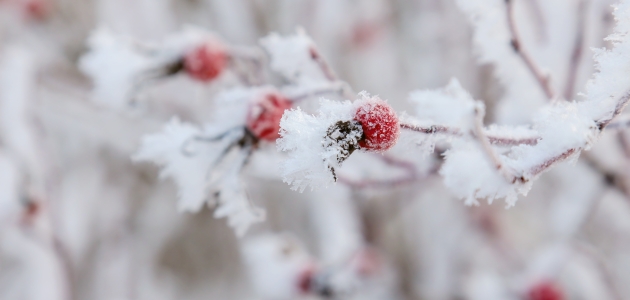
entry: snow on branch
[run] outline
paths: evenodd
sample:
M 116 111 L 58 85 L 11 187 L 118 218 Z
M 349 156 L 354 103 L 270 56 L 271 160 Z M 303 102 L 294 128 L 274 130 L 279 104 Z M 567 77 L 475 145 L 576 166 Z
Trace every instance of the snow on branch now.
M 530 122 L 533 115 L 540 106 L 555 96 L 546 72 L 536 65 L 530 53 L 523 44 L 518 33 L 516 26 L 512 1 L 498 0 L 483 0 L 477 1 L 459 0 L 455 2 L 468 17 L 473 26 L 473 42 L 479 63 L 493 65 L 494 77 L 501 83 L 504 92 L 502 98 L 497 107 L 499 113 L 499 122 L 507 124 L 526 124 Z
M 93 101 L 104 106 L 119 109 L 125 108 L 140 89 L 155 80 L 183 72 L 187 74 L 193 79 L 203 82 L 207 82 L 216 78 L 223 72 L 226 66 L 228 57 L 228 48 L 220 39 L 210 32 L 194 27 L 189 26 L 182 29 L 182 31 L 158 42 L 140 41 L 132 37 L 117 34 L 106 28 L 100 28 L 93 32 L 88 41 L 89 51 L 80 59 L 79 68 L 94 81 Z
M 270 69 L 285 77 L 291 84 L 280 88 L 270 86 L 233 89 L 222 93 L 217 98 L 213 121 L 204 130 L 175 120 L 167 125 L 164 132 L 147 137 L 136 159 L 154 162 L 163 167 L 163 176 L 172 177 L 180 188 L 180 209 L 196 211 L 209 200 L 208 195 L 217 195 L 216 217 L 227 216 L 230 224 L 242 234 L 251 223 L 261 220 L 263 213 L 249 204 L 240 180 L 240 172 L 260 143 L 276 141 L 278 150 L 288 153 L 281 167 L 283 180 L 299 191 L 327 186 L 337 181 L 354 183 L 338 177 L 338 170 L 355 151 L 384 153 L 398 142 L 402 130 L 413 134 L 403 136 L 419 146 L 419 151 L 425 155 L 433 152 L 437 142 L 450 144 L 439 172 L 452 192 L 470 204 L 477 204 L 479 199 L 505 199 L 507 206 L 514 205 L 519 195 L 527 194 L 536 178 L 558 163 L 576 158 L 593 144 L 601 132 L 625 107 L 630 97 L 630 79 L 623 75 L 630 66 L 628 31 L 628 6 L 625 2 L 618 6 L 615 15 L 619 22 L 613 35 L 608 39 L 614 42 L 612 50 L 599 50 L 596 55 L 598 71 L 587 87 L 587 100 L 582 102 L 551 101 L 536 112 L 526 126 L 484 125 L 485 107 L 482 101 L 475 100 L 455 79 L 442 89 L 411 92 L 409 100 L 416 107 L 413 114 L 398 114 L 384 101 L 365 92 L 360 93 L 357 100 L 336 101 L 321 99 L 315 116 L 297 107 L 290 110 L 297 102 L 314 95 L 321 95 L 331 92 L 347 95 L 346 85 L 338 80 L 318 53 L 312 40 L 302 32 L 286 37 L 273 34 L 260 41 L 270 58 Z M 539 97 L 532 90 L 532 84 L 549 82 L 540 80 L 542 72 L 532 63 L 528 71 L 528 55 L 520 45 L 512 14 L 512 2 L 487 1 L 459 2 L 460 6 L 473 17 L 476 30 L 475 37 L 482 61 L 497 64 L 497 75 L 508 88 L 507 97 Z M 416 171 L 411 170 L 403 182 L 412 182 L 418 178 Z M 554 93 L 543 85 L 543 91 Z M 506 25 L 502 29 L 495 22 Z
M 277 106 L 284 101 L 273 88 L 264 87 L 253 89 L 241 89 L 229 90 L 218 96 L 213 123 L 208 124 L 204 129 L 173 119 L 167 124 L 162 132 L 146 136 L 143 140 L 141 148 L 134 158 L 138 161 L 151 161 L 162 167 L 161 177 L 171 177 L 178 186 L 179 194 L 178 208 L 182 211 L 198 212 L 205 203 L 218 205 L 214 216 L 218 218 L 227 217 L 229 225 L 235 228 L 238 235 L 243 235 L 251 224 L 264 220 L 265 214 L 263 210 L 254 206 L 248 199 L 241 181 L 240 175 L 250 156 L 261 140 L 275 140 L 274 118 L 278 120 L 285 107 Z
M 314 42 L 307 36 L 303 30 L 299 30 L 296 34 L 289 36 L 283 36 L 273 33 L 260 40 L 261 46 L 266 50 L 270 57 L 270 68 L 274 71 L 280 74 L 290 81 L 302 84 L 307 84 L 324 81 L 336 81 L 336 76 L 332 70 L 322 58 L 317 49 Z

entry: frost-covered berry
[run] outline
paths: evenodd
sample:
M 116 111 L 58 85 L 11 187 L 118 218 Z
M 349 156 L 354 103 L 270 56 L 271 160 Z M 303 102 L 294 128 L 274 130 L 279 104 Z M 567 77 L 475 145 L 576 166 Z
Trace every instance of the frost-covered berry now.
M 368 99 L 358 107 L 354 118 L 362 127 L 364 136 L 359 142 L 361 149 L 369 151 L 382 152 L 387 150 L 394 146 L 400 134 L 400 126 L 395 111 L 384 101 L 377 97 L 373 97 Z
M 274 141 L 281 136 L 279 134 L 280 126 L 280 121 L 285 110 L 291 108 L 292 102 L 288 99 L 276 91 L 270 91 L 263 94 L 251 103 L 247 117 L 247 128 L 259 139 L 270 141 Z
M 528 292 L 527 299 L 530 300 L 563 300 L 564 296 L 557 286 L 550 282 L 542 282 L 537 284 L 530 288 Z
M 205 82 L 212 80 L 219 76 L 226 67 L 228 57 L 224 46 L 219 41 L 211 41 L 196 47 L 186 54 L 184 58 L 184 69 L 188 75 L 197 80 Z

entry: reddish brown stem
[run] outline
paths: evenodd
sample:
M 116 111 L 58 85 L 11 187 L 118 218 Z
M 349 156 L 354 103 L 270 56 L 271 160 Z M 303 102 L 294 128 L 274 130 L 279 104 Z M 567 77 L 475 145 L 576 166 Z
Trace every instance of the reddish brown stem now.
M 560 153 L 553 156 L 539 164 L 533 166 L 523 173 L 523 176 L 518 181 L 525 182 L 529 181 L 533 178 L 552 166 L 567 159 L 583 150 L 586 145 L 566 149 Z M 626 106 L 630 100 L 630 91 L 619 98 L 615 108 L 609 116 L 605 116 L 595 121 L 597 125 L 597 130 L 601 132 L 612 122 L 612 120 L 620 114 Z
M 513 0 L 506 0 L 506 10 L 509 30 L 512 37 L 511 44 L 514 50 L 522 60 L 539 84 L 548 99 L 553 99 L 557 96 L 551 85 L 551 81 L 549 75 L 544 73 L 538 65 L 534 61 L 530 54 L 523 48 L 520 36 L 518 34 L 514 18 L 513 5 Z
M 432 168 L 427 174 L 419 175 L 415 166 L 410 162 L 399 160 L 391 156 L 381 155 L 377 156 L 389 165 L 406 170 L 407 174 L 399 178 L 384 180 L 364 180 L 358 181 L 347 178 L 341 175 L 338 175 L 338 181 L 353 188 L 358 189 L 370 188 L 377 189 L 385 189 L 392 188 L 412 183 L 427 177 L 437 172 L 438 167 Z
M 577 20 L 578 18 L 577 29 L 576 40 L 575 40 L 570 62 L 566 86 L 565 84 L 564 99 L 568 101 L 572 99 L 574 94 L 576 79 L 577 81 L 577 75 L 583 52 L 584 45 L 584 32 L 586 21 L 586 7 L 587 1 L 583 0 L 579 2 L 578 13 Z
M 455 136 L 461 136 L 463 135 L 459 129 L 441 125 L 420 126 L 411 124 L 400 123 L 401 129 L 409 130 L 425 134 L 441 134 Z M 489 134 L 485 134 L 487 137 L 490 144 L 498 146 L 504 146 L 531 145 L 535 145 L 538 143 L 539 137 L 533 136 L 535 137 L 514 138 L 496 135 Z

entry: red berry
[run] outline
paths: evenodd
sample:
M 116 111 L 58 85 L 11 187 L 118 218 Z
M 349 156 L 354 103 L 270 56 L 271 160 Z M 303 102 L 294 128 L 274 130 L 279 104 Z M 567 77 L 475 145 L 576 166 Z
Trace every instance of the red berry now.
M 300 272 L 298 279 L 297 285 L 299 290 L 301 294 L 306 294 L 310 292 L 311 290 L 314 274 L 315 276 L 315 269 L 313 266 L 309 266 Z
M 43 0 L 27 0 L 24 4 L 25 14 L 30 18 L 36 20 L 44 20 L 49 13 L 49 8 L 47 3 Z
M 219 76 L 226 66 L 227 60 L 227 56 L 225 48 L 219 41 L 211 41 L 197 47 L 188 53 L 186 55 L 184 59 L 184 67 L 186 72 L 193 78 L 197 80 L 207 82 Z
M 384 101 L 377 97 L 374 97 L 367 100 L 360 106 L 356 112 L 354 119 L 361 124 L 364 134 L 364 138 L 358 142 L 362 149 L 378 152 L 382 152 L 389 149 L 394 146 L 399 136 L 400 130 L 400 126 L 395 111 Z
M 381 29 L 378 23 L 372 22 L 364 22 L 357 24 L 354 28 L 352 32 L 351 40 L 353 44 L 359 47 L 364 47 L 368 46 L 375 41 L 378 36 L 380 29 Z
M 270 141 L 274 141 L 279 137 L 280 121 L 285 110 L 291 108 L 292 102 L 276 91 L 269 91 L 264 94 L 253 102 L 250 106 L 246 123 L 249 130 L 259 139 Z
M 542 282 L 529 289 L 528 293 L 528 300 L 561 300 L 565 298 L 562 293 L 557 286 L 550 282 Z

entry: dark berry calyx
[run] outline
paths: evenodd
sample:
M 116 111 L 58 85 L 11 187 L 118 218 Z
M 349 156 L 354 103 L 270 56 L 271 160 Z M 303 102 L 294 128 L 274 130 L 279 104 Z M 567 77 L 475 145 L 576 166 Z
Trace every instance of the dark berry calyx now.
M 335 159 L 337 161 L 332 162 L 328 162 L 328 167 L 332 174 L 335 182 L 337 178 L 335 170 L 335 166 L 339 166 L 355 151 L 361 148 L 359 142 L 363 137 L 363 131 L 360 124 L 357 121 L 351 120 L 349 121 L 339 121 L 329 127 L 323 140 L 322 143 L 325 149 L 336 152 Z
M 339 121 L 329 127 L 326 133 L 326 136 L 323 142 L 325 148 L 335 147 L 338 150 L 337 161 L 338 165 L 344 162 L 354 151 L 360 149 L 360 141 L 363 137 L 363 131 L 360 124 L 356 121 L 352 120 L 350 121 Z

